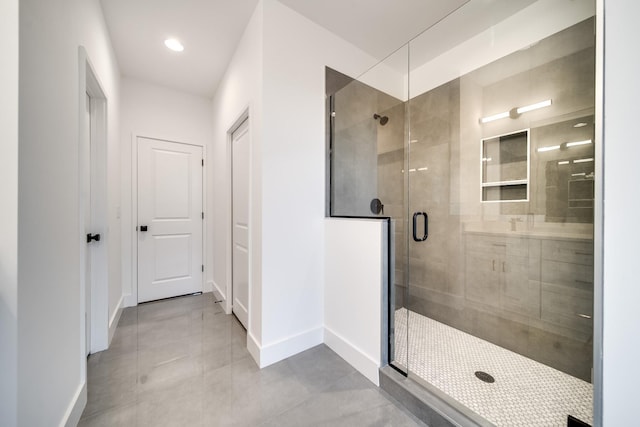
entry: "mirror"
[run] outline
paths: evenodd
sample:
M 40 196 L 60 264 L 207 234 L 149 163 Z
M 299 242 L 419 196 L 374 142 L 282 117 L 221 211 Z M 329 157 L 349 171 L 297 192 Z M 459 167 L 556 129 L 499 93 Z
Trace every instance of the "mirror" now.
M 538 191 L 538 201 L 544 208 L 545 222 L 591 223 L 593 216 L 594 182 L 595 165 L 594 161 L 595 151 L 593 142 L 594 136 L 594 117 L 590 115 L 545 126 L 532 130 L 536 143 L 537 169 L 540 171 L 537 184 L 542 191 Z

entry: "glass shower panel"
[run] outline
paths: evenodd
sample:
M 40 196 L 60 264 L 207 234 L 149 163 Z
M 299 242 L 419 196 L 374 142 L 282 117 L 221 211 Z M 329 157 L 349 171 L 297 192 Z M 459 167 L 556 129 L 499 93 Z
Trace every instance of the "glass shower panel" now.
M 332 70 L 327 70 L 327 80 L 330 123 L 330 186 L 329 203 L 331 216 L 366 217 L 390 218 L 390 265 L 388 303 L 390 312 L 404 305 L 406 292 L 405 273 L 406 266 L 404 261 L 407 251 L 406 227 L 404 214 L 407 209 L 405 164 L 407 139 L 405 110 L 408 97 L 408 46 L 404 46 L 354 80 Z M 390 362 L 400 369 L 407 369 L 407 352 L 397 353 L 395 346 L 395 338 L 406 343 L 402 348 L 407 349 L 407 320 L 398 316 L 390 316 L 387 324 L 390 337 L 387 356 Z
M 331 131 L 330 146 L 330 216 L 380 217 L 396 215 L 403 206 L 402 192 L 404 187 L 401 172 L 404 157 L 405 121 L 404 114 L 407 86 L 406 72 L 408 47 L 405 46 L 354 80 L 331 69 L 327 73 L 327 80 L 335 89 L 329 94 Z M 389 169 L 389 152 L 399 156 L 400 168 Z
M 592 424 L 593 244 L 595 65 L 594 2 L 564 0 L 506 1 L 471 2 L 409 43 L 409 96 L 405 106 L 408 129 L 407 161 L 403 173 L 408 190 L 404 193 L 407 252 L 398 251 L 396 266 L 405 274 L 402 305 L 397 303 L 393 317 L 407 339 L 395 337 L 396 354 L 402 354 L 409 376 L 458 405 L 471 409 L 479 421 L 502 426 L 566 426 L 569 415 Z

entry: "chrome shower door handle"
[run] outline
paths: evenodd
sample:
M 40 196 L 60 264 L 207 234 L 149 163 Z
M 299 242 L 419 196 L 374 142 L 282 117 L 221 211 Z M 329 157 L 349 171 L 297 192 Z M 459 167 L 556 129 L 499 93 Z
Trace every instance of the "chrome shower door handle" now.
M 413 237 L 414 241 L 419 242 L 426 241 L 428 237 L 428 216 L 426 212 L 415 212 L 413 216 Z M 420 216 L 424 217 L 424 232 L 422 236 L 418 238 L 417 231 L 417 223 Z

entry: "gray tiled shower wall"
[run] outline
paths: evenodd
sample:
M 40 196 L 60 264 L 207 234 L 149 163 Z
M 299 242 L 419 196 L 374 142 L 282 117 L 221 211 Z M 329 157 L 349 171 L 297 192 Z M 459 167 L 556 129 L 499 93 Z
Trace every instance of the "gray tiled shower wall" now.
M 372 216 L 370 205 L 371 200 L 381 195 L 378 186 L 384 183 L 378 176 L 383 172 L 380 168 L 381 149 L 402 150 L 404 130 L 404 103 L 399 100 L 374 89 L 356 80 L 354 80 L 333 94 L 335 118 L 332 163 L 331 214 L 335 216 Z M 390 197 L 385 202 L 385 214 L 389 215 L 395 211 L 400 212 L 402 200 L 399 200 L 400 205 L 396 206 Z M 384 126 L 373 118 L 374 114 L 388 117 L 388 122 Z M 335 77 L 338 73 L 328 69 L 326 75 Z
M 591 240 L 534 239 L 489 233 L 473 236 L 464 230 L 467 222 L 508 221 L 512 217 L 533 218 L 543 224 L 590 223 L 593 217 L 593 208 L 572 209 L 567 200 L 567 173 L 558 169 L 558 162 L 593 156 L 593 144 L 552 152 L 540 152 L 536 149 L 561 142 L 593 139 L 595 61 L 593 19 L 589 19 L 540 42 L 436 88 L 402 102 L 356 80 L 334 94 L 336 116 L 333 142 L 332 215 L 372 216 L 368 203 L 377 196 L 384 205 L 384 214 L 395 219 L 395 307 L 404 307 L 590 382 L 592 362 L 592 322 L 589 316 L 593 299 L 593 259 L 568 260 L 567 264 L 556 263 L 550 248 L 567 251 L 576 246 L 590 248 Z M 522 202 L 481 203 L 480 198 L 480 140 L 486 138 L 530 128 L 530 162 L 529 201 Z M 504 106 L 526 105 L 552 97 L 553 107 L 512 119 L 480 125 L 478 116 L 504 110 Z M 429 239 L 419 244 L 408 238 L 410 213 L 423 210 L 429 213 Z M 478 241 L 525 248 L 512 254 L 508 246 L 498 259 L 474 252 L 467 246 Z M 503 259 L 503 274 L 483 276 L 482 263 L 494 263 Z M 389 116 L 389 122 L 383 127 L 373 117 L 374 113 Z M 573 171 L 588 174 L 593 162 Z M 575 122 L 586 121 L 589 125 L 575 129 Z M 567 274 L 575 274 L 578 280 L 566 279 Z M 406 179 L 410 179 L 410 194 L 406 190 Z

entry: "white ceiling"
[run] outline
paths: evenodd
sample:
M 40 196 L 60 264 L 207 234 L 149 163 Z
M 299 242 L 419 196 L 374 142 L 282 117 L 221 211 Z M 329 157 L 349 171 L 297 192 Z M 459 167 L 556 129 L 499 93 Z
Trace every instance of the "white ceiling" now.
M 278 0 L 282 3 L 368 53 L 379 59 L 383 59 L 422 32 L 433 25 L 452 12 L 470 0 L 352 0 L 324 0 L 320 1 L 306 0 Z
M 100 0 L 122 74 L 165 86 L 208 97 L 213 95 L 258 1 L 249 0 Z M 456 44 L 510 14 L 530 4 L 532 0 L 395 0 L 277 0 L 378 59 L 382 59 L 430 27 L 423 53 L 413 57 L 415 63 L 420 55 L 423 61 Z M 180 53 L 169 51 L 162 42 L 169 37 L 176 37 L 185 45 L 185 51 Z M 456 25 L 436 25 L 441 19 L 453 13 L 447 21 Z
M 100 0 L 122 74 L 165 86 L 208 97 L 212 96 L 234 52 L 258 0 Z M 170 51 L 164 45 L 164 39 L 174 36 L 184 44 L 185 50 L 180 53 Z
M 212 96 L 234 52 L 258 0 L 100 0 L 122 74 L 207 97 Z M 278 0 L 282 3 L 372 55 L 380 60 L 469 0 L 396 0 L 392 2 L 382 0 Z M 162 42 L 169 37 L 176 37 L 186 46 L 182 53 L 170 52 Z

